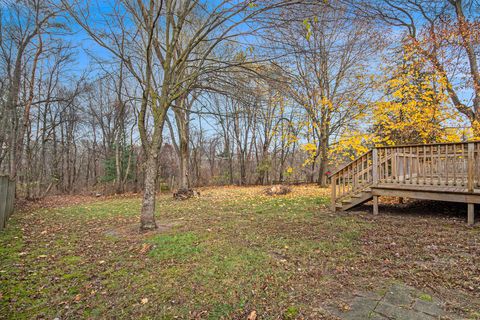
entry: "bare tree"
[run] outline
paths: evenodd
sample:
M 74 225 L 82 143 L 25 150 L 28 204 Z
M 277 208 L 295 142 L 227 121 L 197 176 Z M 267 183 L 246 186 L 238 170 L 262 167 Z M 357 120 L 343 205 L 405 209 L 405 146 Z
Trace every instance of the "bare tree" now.
M 160 1 L 119 1 L 115 3 L 114 13 L 104 17 L 107 25 L 106 30 L 99 30 L 90 24 L 88 7 L 83 7 L 76 1 L 71 2 L 63 0 L 64 5 L 71 15 L 96 42 L 108 50 L 111 54 L 124 62 L 126 67 L 142 88 L 142 99 L 138 122 L 138 128 L 145 154 L 144 192 L 141 217 L 141 230 L 156 228 L 154 215 L 157 168 L 157 161 L 163 139 L 163 130 L 168 112 L 174 101 L 191 91 L 200 78 L 219 69 L 229 67 L 228 60 L 210 60 L 211 54 L 219 44 L 231 40 L 245 33 L 244 22 L 254 18 L 276 7 L 286 5 L 282 1 L 271 3 L 267 2 L 252 6 L 247 2 L 241 2 L 225 0 L 213 6 L 207 2 L 189 0 L 185 1 L 164 0 Z M 126 53 L 120 45 L 126 37 L 130 48 Z M 154 130 L 148 131 L 149 122 L 147 119 L 150 114 Z M 128 30 L 131 21 L 139 32 Z
M 378 40 L 382 38 L 371 29 L 368 21 L 349 16 L 348 6 L 333 6 L 323 3 L 305 7 L 301 6 L 286 13 L 293 19 L 293 23 L 285 24 L 281 23 L 276 25 L 271 38 L 274 45 L 287 54 L 284 65 L 285 71 L 291 79 L 291 84 L 285 88 L 290 95 L 307 114 L 311 133 L 307 137 L 316 148 L 311 160 L 313 169 L 319 157 L 318 183 L 323 187 L 327 184 L 326 170 L 328 162 L 328 153 L 333 135 L 347 126 L 352 124 L 352 120 L 367 107 L 368 94 L 373 87 L 372 82 L 366 73 L 367 66 L 378 49 Z
M 3 9 L 0 13 L 0 51 L 2 63 L 2 71 L 5 81 L 2 94 L 7 98 L 2 103 L 2 111 L 0 115 L 0 147 L 9 151 L 9 174 L 11 178 L 15 178 L 22 159 L 24 148 L 24 139 L 29 125 L 31 109 L 35 96 L 35 86 L 38 79 L 37 68 L 44 49 L 43 36 L 54 30 L 63 27 L 60 23 L 54 21 L 58 13 L 49 1 L 19 1 L 9 4 L 8 8 Z M 5 159 L 5 154 L 0 159 Z

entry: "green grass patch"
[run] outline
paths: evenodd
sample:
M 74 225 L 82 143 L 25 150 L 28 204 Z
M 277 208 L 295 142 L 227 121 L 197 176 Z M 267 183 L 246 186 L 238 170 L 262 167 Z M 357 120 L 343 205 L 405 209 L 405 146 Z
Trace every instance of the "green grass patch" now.
M 62 262 L 68 265 L 76 265 L 82 261 L 82 258 L 78 256 L 65 256 L 61 258 L 61 260 Z
M 8 225 L 0 234 L 0 261 L 4 264 L 11 263 L 17 261 L 19 257 L 19 253 L 21 252 L 24 242 L 20 228 L 18 227 L 18 223 L 11 219 L 8 224 Z
M 68 273 L 66 273 L 62 275 L 62 279 L 67 280 L 81 280 L 85 278 L 85 276 L 83 272 L 79 270 Z
M 166 234 L 158 235 L 148 241 L 154 245 L 154 247 L 149 253 L 150 257 L 161 260 L 173 259 L 178 260 L 183 260 L 188 259 L 202 251 L 200 247 L 200 240 L 198 236 L 192 232 L 183 233 L 170 235 Z
M 419 295 L 419 299 L 427 302 L 432 302 L 433 300 L 432 296 L 428 294 L 424 293 L 422 293 Z
M 296 319 L 300 312 L 299 308 L 295 306 L 289 306 L 285 311 L 283 315 L 283 318 L 286 320 L 292 320 Z
M 59 208 L 52 210 L 50 214 L 54 214 L 63 218 L 66 217 L 77 219 L 111 218 L 112 217 L 128 217 L 137 215 L 140 208 L 140 203 L 139 199 L 130 199 L 111 199 L 103 201 L 85 204 L 76 205 L 63 208 Z

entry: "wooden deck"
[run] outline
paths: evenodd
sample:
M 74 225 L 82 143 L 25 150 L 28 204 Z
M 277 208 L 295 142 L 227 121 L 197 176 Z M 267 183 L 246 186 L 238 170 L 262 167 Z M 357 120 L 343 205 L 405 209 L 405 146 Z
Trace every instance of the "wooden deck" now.
M 444 201 L 460 202 L 468 204 L 468 224 L 474 224 L 474 204 L 480 203 L 480 142 L 466 142 L 464 143 L 450 143 L 415 145 L 376 148 L 369 151 L 338 170 L 331 175 L 332 189 L 332 210 L 340 209 L 345 210 L 373 199 L 374 214 L 378 214 L 378 196 L 391 196 Z

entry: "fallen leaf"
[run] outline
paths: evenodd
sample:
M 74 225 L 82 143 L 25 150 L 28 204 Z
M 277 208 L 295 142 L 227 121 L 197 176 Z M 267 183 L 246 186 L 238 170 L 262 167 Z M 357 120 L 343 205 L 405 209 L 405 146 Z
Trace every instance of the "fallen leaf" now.
M 144 243 L 142 246 L 141 250 L 140 251 L 141 254 L 145 254 L 151 249 L 152 245 L 153 244 Z
M 257 318 L 257 314 L 255 310 L 251 312 L 248 317 L 247 320 L 256 320 Z

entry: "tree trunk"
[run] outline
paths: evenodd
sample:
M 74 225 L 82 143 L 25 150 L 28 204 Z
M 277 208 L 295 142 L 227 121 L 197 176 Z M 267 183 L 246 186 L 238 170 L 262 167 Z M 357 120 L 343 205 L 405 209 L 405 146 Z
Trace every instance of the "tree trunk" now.
M 313 159 L 311 166 L 311 172 L 309 174 L 309 183 L 314 183 L 315 177 L 314 179 L 315 171 L 316 163 L 316 159 L 317 158 Z
M 179 171 L 180 175 L 179 184 L 179 189 L 189 189 L 190 186 L 189 181 L 189 151 L 188 149 L 189 145 L 189 141 L 188 114 L 183 110 L 177 110 L 175 115 L 178 129 L 179 139 L 179 158 L 180 162 Z M 186 104 L 183 102 L 182 106 Z
M 163 129 L 168 108 L 164 107 L 156 120 L 158 121 L 152 135 L 152 142 L 149 144 L 147 140 L 142 140 L 146 158 L 144 173 L 144 191 L 141 211 L 140 228 L 141 231 L 146 231 L 156 229 L 157 227 L 155 220 L 155 209 L 156 187 L 156 182 L 158 174 L 158 157 L 160 153 L 160 149 L 163 141 L 162 137 Z
M 319 186 L 323 187 L 327 187 L 328 183 L 327 182 L 326 170 L 328 162 L 328 147 L 326 143 L 326 141 L 325 141 L 321 144 L 320 159 L 319 171 L 318 182 Z
M 324 159 L 322 156 L 320 160 L 319 171 L 318 182 L 319 186 L 323 187 L 327 187 L 327 180 L 326 171 L 327 159 Z
M 239 157 L 240 175 L 240 179 L 239 184 L 243 186 L 246 185 L 246 167 L 244 151 L 243 150 L 239 152 Z
M 121 143 L 120 139 L 117 139 L 117 141 L 115 145 L 115 167 L 116 171 L 115 186 L 115 193 L 118 194 L 122 194 L 124 191 L 122 172 L 123 160 L 123 149 L 122 152 L 122 159 L 121 157 L 121 153 L 119 144 Z
M 141 213 L 140 229 L 143 231 L 151 230 L 157 228 L 155 220 L 155 209 L 156 187 L 156 181 L 158 170 L 156 156 L 156 149 L 152 148 L 147 156 L 146 163 L 144 178 L 144 190 Z
M 188 141 L 184 141 L 181 137 L 180 142 L 180 174 L 179 189 L 187 189 L 189 188 L 188 167 Z

